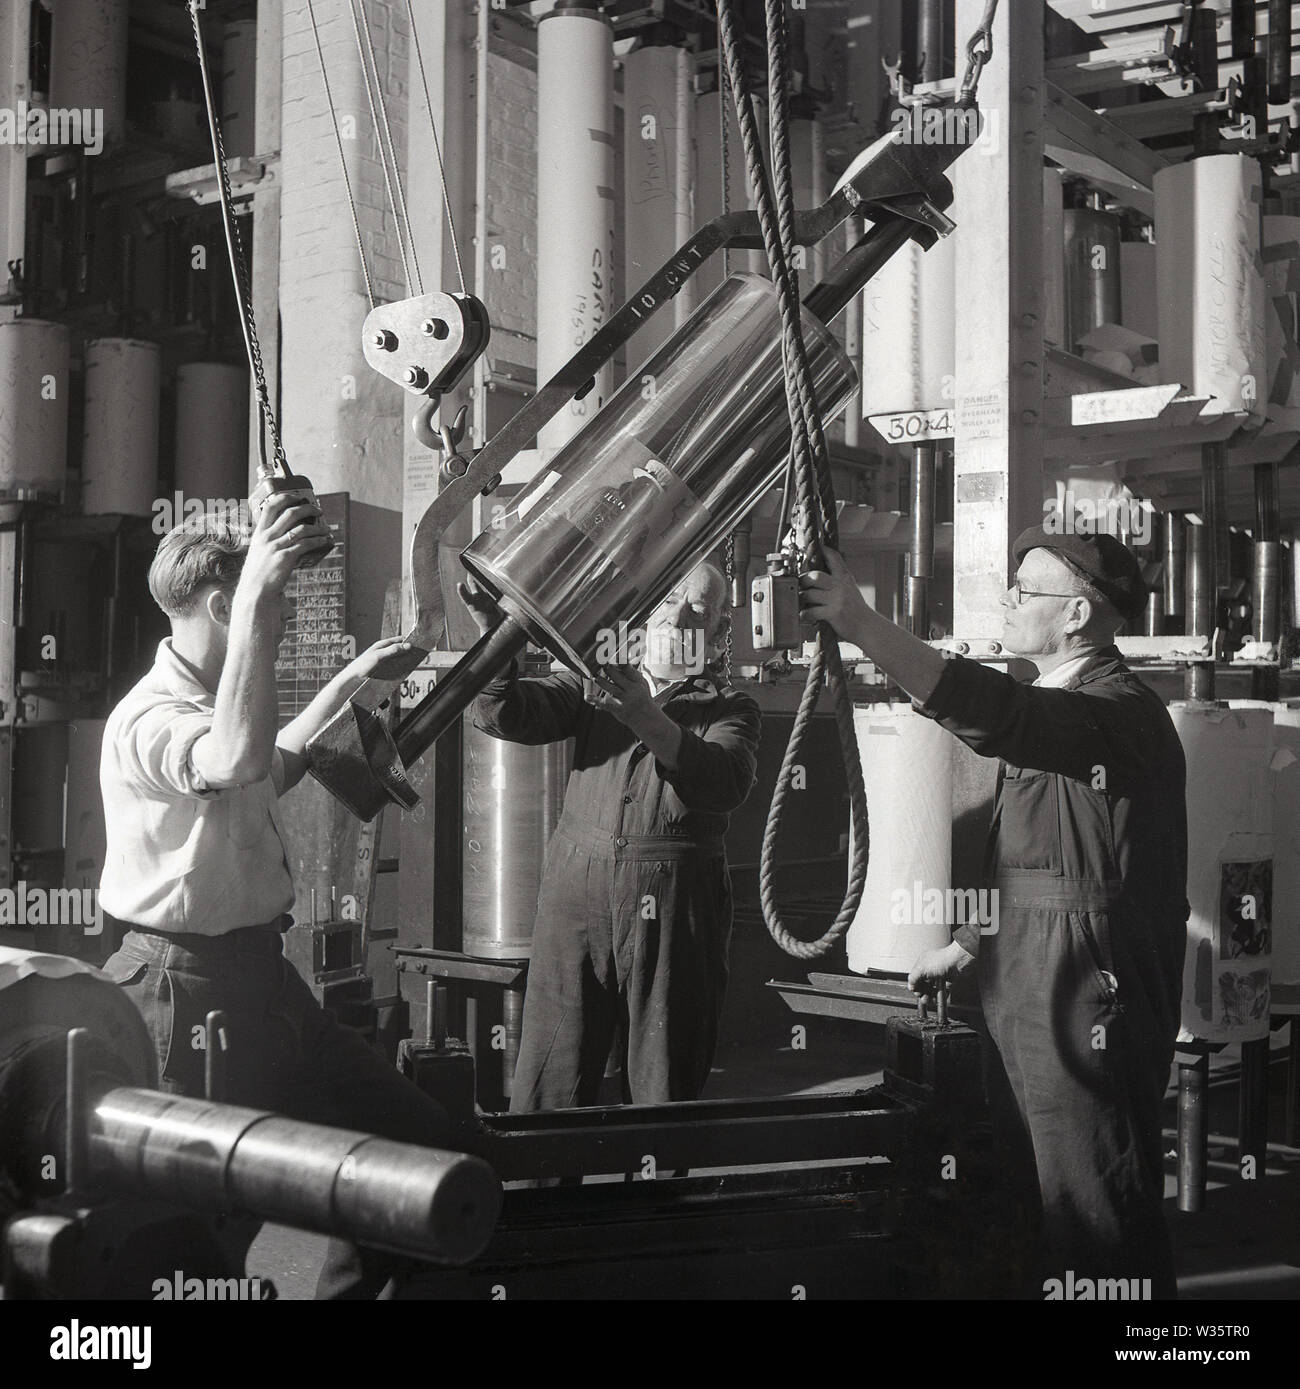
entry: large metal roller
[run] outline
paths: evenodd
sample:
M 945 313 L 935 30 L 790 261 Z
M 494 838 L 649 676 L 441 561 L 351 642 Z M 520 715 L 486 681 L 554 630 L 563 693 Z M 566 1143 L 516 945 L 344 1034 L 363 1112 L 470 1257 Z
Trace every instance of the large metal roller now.
M 484 1249 L 494 1229 L 501 1202 L 501 1185 L 487 1162 L 465 1154 L 383 1140 L 361 1132 L 309 1124 L 262 1111 L 141 1089 L 152 1080 L 152 1046 L 141 1020 L 123 992 L 97 970 L 71 958 L 0 948 L 0 1175 L 31 1200 L 58 1196 L 69 1185 L 78 1195 L 143 1197 L 210 1213 L 241 1212 L 448 1265 L 470 1262 Z M 82 1029 L 75 1065 L 68 1065 L 70 1028 Z M 62 1154 L 57 1181 L 47 1178 L 49 1154 Z M 68 1090 L 74 1122 L 68 1132 Z
M 310 1124 L 256 1110 L 130 1088 L 116 1088 L 98 1099 L 91 1114 L 90 1163 L 95 1180 L 115 1191 L 143 1195 L 206 1212 L 240 1210 L 282 1223 L 345 1237 L 361 1243 L 447 1263 L 467 1263 L 483 1250 L 494 1228 L 501 1201 L 500 1185 L 488 1164 L 468 1155 L 378 1139 L 365 1133 Z

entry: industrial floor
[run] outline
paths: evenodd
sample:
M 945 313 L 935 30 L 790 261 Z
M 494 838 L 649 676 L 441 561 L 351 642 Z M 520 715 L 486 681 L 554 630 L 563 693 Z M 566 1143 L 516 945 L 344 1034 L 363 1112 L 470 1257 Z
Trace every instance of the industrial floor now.
M 1172 1084 L 1166 1098 L 1165 1119 L 1167 1142 L 1166 1208 L 1174 1243 L 1181 1298 L 1193 1300 L 1300 1299 L 1300 1150 L 1271 1143 L 1264 1173 L 1253 1183 L 1240 1180 L 1236 1159 L 1237 1102 L 1236 1054 L 1232 1049 L 1211 1059 L 1208 1185 L 1204 1209 L 1195 1215 L 1177 1211 L 1175 1165 L 1176 1096 Z M 808 1050 L 774 1049 L 769 1045 L 729 1048 L 721 1052 L 705 1097 L 714 1099 L 828 1092 L 866 1088 L 880 1082 L 879 1051 L 863 1050 L 863 1031 L 830 1025 L 810 1031 Z M 282 1227 L 265 1226 L 250 1251 L 247 1273 L 272 1279 L 281 1298 L 298 1299 L 312 1296 L 324 1249 L 324 1240 Z M 1285 1051 L 1280 1036 L 1275 1035 L 1269 1087 L 1269 1134 L 1275 1138 L 1283 1132 Z

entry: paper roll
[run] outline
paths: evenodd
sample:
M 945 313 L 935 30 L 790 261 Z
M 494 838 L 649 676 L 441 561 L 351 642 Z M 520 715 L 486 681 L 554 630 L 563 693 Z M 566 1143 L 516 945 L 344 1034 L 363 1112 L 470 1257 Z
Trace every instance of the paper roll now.
M 1300 984 L 1300 704 L 1272 704 L 1260 701 L 1230 701 L 1231 708 L 1250 707 L 1268 709 L 1273 715 L 1273 755 L 1271 762 L 1273 789 L 1274 864 L 1272 916 L 1272 981 L 1279 984 Z
M 852 971 L 906 974 L 923 952 L 950 943 L 956 898 L 951 895 L 952 735 L 904 703 L 856 709 L 854 715 L 868 804 L 869 836 L 869 868 L 861 903 L 847 934 L 848 964 Z
M 1121 243 L 1121 265 L 1122 323 L 1124 327 L 1151 340 L 1159 341 L 1159 309 L 1157 283 L 1157 250 L 1153 244 L 1143 241 Z
M 864 295 L 863 336 L 863 415 L 867 416 L 944 408 L 954 400 L 955 364 L 956 236 L 942 239 L 927 252 L 911 241 L 867 284 Z
M 1238 1042 L 1266 1038 L 1269 1024 L 1271 906 L 1275 899 L 1273 826 L 1274 792 L 1270 772 L 1274 749 L 1273 714 L 1267 709 L 1237 709 L 1176 703 L 1169 710 L 1187 758 L 1188 868 L 1187 895 L 1191 905 L 1182 1004 L 1182 1024 L 1187 1033 L 1210 1042 Z
M 256 84 L 257 22 L 251 19 L 232 22 L 225 26 L 222 57 L 221 96 L 221 120 L 224 146 L 228 157 L 251 156 L 256 153 Z
M 101 113 L 104 141 L 117 144 L 125 133 L 126 116 L 128 37 L 128 0 L 61 0 L 53 7 L 49 107 L 67 110 L 92 110 Z
M 156 492 L 159 425 L 160 349 L 155 343 L 106 337 L 86 344 L 86 393 L 82 482 L 82 508 L 85 515 L 106 514 L 149 515 Z
M 175 487 L 187 497 L 225 500 L 244 496 L 249 486 L 248 375 L 244 368 L 218 363 L 192 363 L 181 366 L 177 373 L 175 449 Z
M 1297 293 L 1300 289 L 1300 217 L 1264 216 L 1263 233 L 1265 252 L 1267 382 L 1266 412 L 1270 421 L 1287 430 L 1300 430 L 1300 349 L 1297 345 Z
M 1260 255 L 1261 170 L 1257 160 L 1240 155 L 1214 155 L 1161 169 L 1155 177 L 1161 375 L 1166 383 L 1179 383 L 1196 395 L 1213 397 L 1209 411 L 1242 411 L 1262 417 L 1266 398 L 1265 288 Z
M 62 497 L 67 465 L 67 448 L 70 335 L 66 325 L 22 318 L 0 325 L 0 500 Z
M 614 176 L 613 27 L 599 10 L 551 10 L 538 22 L 538 129 L 537 380 L 544 383 L 604 326 L 617 306 L 614 290 Z M 538 432 L 538 447 L 547 461 L 595 415 L 612 392 L 612 366 L 606 365 L 595 374 L 596 386 L 580 400 L 573 401 Z

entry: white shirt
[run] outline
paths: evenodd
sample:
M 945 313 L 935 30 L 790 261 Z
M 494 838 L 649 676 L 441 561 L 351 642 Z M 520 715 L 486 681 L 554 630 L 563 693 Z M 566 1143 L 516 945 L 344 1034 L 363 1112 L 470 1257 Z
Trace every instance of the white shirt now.
M 277 810 L 278 788 L 283 784 L 283 764 L 277 749 L 271 776 L 251 786 L 209 789 L 193 764 L 193 746 L 212 726 L 216 699 L 166 638 L 160 643 L 154 667 L 119 703 L 106 722 L 101 760 L 101 786 L 105 810 L 107 846 L 99 899 L 106 913 L 147 929 L 217 936 L 237 927 L 268 924 L 292 906 L 294 895 Z
M 1047 688 L 1066 688 L 1073 679 L 1094 663 L 1099 653 L 1094 651 L 1066 661 L 1045 675 L 1041 675 L 1033 682 L 1036 687 Z

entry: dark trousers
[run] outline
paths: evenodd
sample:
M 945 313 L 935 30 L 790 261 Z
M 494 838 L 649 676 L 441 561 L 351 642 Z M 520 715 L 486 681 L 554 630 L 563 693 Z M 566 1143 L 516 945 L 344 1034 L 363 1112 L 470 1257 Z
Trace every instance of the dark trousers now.
M 621 1033 L 625 1039 L 624 1099 L 638 1105 L 697 1099 L 707 1079 L 715 1050 L 727 975 L 727 952 L 732 920 L 732 897 L 725 857 L 666 837 L 619 841 L 605 831 L 566 819 L 553 836 L 540 892 L 511 1107 L 516 1112 L 594 1105 L 613 1041 Z
M 142 1016 L 155 1045 L 161 1091 L 198 1098 L 204 1094 L 204 1023 L 207 1012 L 218 1008 L 226 1014 L 228 1037 L 224 1100 L 231 1104 L 272 1111 L 307 1122 L 359 1130 L 393 1140 L 425 1146 L 445 1145 L 450 1127 L 443 1108 L 398 1073 L 379 1052 L 325 1011 L 283 954 L 280 934 L 269 928 L 243 928 L 215 938 L 128 930 L 119 950 L 105 962 L 104 971 L 125 990 Z M 317 1297 L 365 1298 L 378 1296 L 403 1264 L 389 1255 L 333 1239 L 317 1289 Z
M 1172 1059 L 1174 1027 L 1164 989 L 1150 988 L 1134 952 L 1134 931 L 1115 932 L 1103 899 L 1091 904 L 1092 910 L 1071 910 L 1065 900 L 1029 902 L 1002 894 L 998 934 L 981 939 L 979 972 L 982 1002 L 989 1032 L 1003 1067 L 1015 1118 L 1031 1151 L 1042 1201 L 1043 1279 L 1133 1280 L 1150 1279 L 1153 1298 L 1176 1296 L 1171 1246 L 1162 1208 L 1164 1183 L 1161 1108 Z

